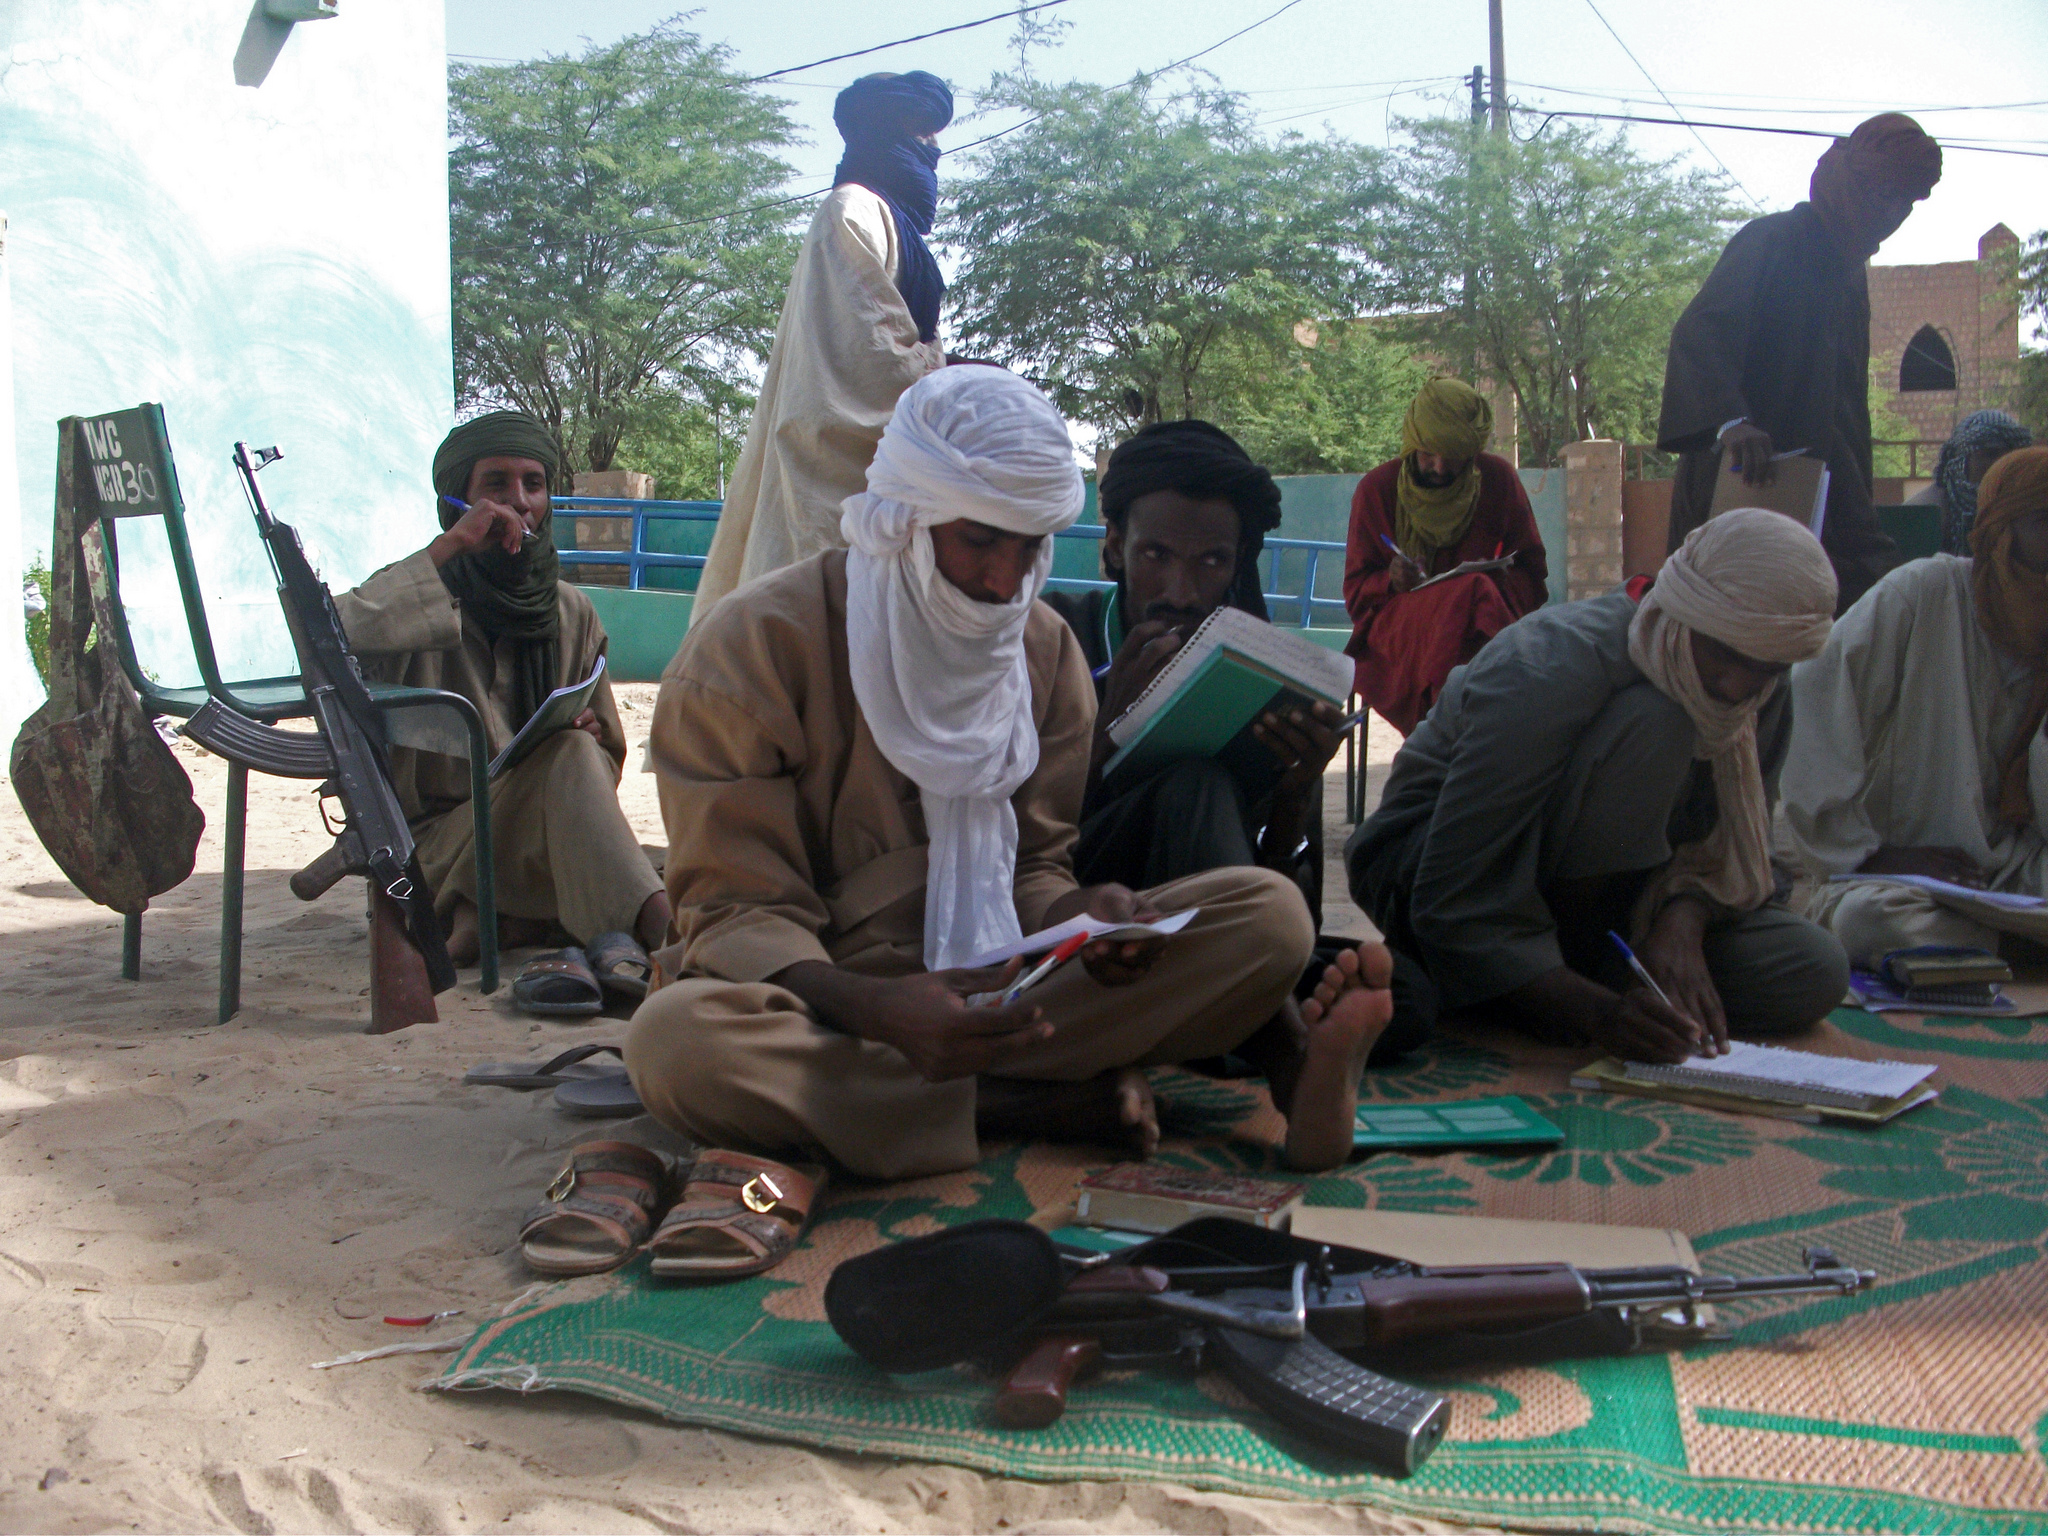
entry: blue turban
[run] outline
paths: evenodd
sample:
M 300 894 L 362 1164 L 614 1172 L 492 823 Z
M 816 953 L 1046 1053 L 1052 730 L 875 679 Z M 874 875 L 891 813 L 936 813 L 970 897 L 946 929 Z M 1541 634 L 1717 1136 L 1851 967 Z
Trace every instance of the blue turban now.
M 897 286 L 924 342 L 935 340 L 939 307 L 946 285 L 924 238 L 932 229 L 937 207 L 937 146 L 923 142 L 917 135 L 935 133 L 952 121 L 953 95 L 946 83 L 925 71 L 866 76 L 844 89 L 835 100 L 833 119 L 848 147 L 835 172 L 834 185 L 860 184 L 887 202 L 896 221 L 901 257 Z
M 1968 478 L 1968 459 L 1975 450 L 1990 449 L 2001 455 L 2033 445 L 2030 431 L 2009 414 L 2000 410 L 1984 409 L 1965 417 L 1940 451 L 1934 478 L 1940 491 L 1943 510 L 1941 548 L 1948 553 L 1967 556 L 1971 553 L 1970 533 L 1978 511 L 1978 486 Z

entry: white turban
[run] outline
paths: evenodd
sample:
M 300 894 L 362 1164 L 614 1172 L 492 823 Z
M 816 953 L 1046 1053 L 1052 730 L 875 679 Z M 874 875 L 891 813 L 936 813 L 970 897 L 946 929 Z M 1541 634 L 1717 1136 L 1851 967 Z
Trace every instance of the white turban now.
M 1728 705 L 1707 692 L 1698 673 L 1689 636 L 1698 631 L 1757 661 L 1788 665 L 1817 655 L 1829 636 L 1838 588 L 1829 559 L 1814 536 L 1795 519 L 1763 508 L 1737 508 L 1720 514 L 1694 530 L 1666 561 L 1631 623 L 1630 658 L 1659 690 L 1684 707 L 1697 732 L 1696 756 L 1711 762 L 1718 812 L 1715 828 L 1705 841 L 1679 850 L 1638 911 L 1642 924 L 1670 897 L 1691 893 L 1734 913 L 1753 910 L 1769 899 L 1774 886 L 1769 861 L 1769 812 L 1758 759 L 1755 725 L 1760 709 L 1779 685 L 1775 681 L 1743 704 Z
M 1013 895 L 1018 833 L 1011 797 L 1037 767 L 1039 748 L 1022 634 L 1052 564 L 1051 535 L 1075 522 L 1085 497 L 1065 422 L 1037 388 L 1006 370 L 962 365 L 927 374 L 900 397 L 867 473 L 868 490 L 844 500 L 841 527 L 848 544 L 848 645 L 854 695 L 883 755 L 919 787 L 930 845 L 925 910 L 925 963 L 930 970 L 963 966 L 975 955 L 1022 937 Z M 1046 542 L 1016 598 L 1004 605 L 975 601 L 937 572 L 930 527 L 963 518 Z

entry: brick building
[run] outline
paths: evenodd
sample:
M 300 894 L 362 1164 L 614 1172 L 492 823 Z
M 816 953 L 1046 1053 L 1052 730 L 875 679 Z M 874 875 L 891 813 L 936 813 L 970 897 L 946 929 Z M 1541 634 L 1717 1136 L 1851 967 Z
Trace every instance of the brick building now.
M 2018 313 L 2009 288 L 2012 259 L 2020 241 L 2002 222 L 1980 237 L 1977 261 L 1869 267 L 1868 281 L 1871 312 L 1870 351 L 1875 379 L 1890 391 L 1892 406 L 1923 439 L 1945 440 L 1962 417 L 1984 407 L 2009 408 L 2019 350 Z

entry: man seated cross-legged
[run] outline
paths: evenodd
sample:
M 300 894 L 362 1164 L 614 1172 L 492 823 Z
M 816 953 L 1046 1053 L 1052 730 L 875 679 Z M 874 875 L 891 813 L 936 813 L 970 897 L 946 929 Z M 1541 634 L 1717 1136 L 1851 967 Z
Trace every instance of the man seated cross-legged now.
M 1223 867 L 1263 867 L 1295 880 L 1320 928 L 1323 890 L 1323 774 L 1343 740 L 1340 711 L 1329 706 L 1266 712 L 1252 727 L 1275 757 L 1280 773 L 1272 784 L 1248 785 L 1216 757 L 1188 757 L 1132 783 L 1104 784 L 1103 767 L 1116 751 L 1107 729 L 1148 687 L 1202 622 L 1224 605 L 1267 620 L 1258 564 L 1266 536 L 1281 522 L 1281 493 L 1272 475 L 1219 427 L 1191 419 L 1149 425 L 1114 449 L 1101 477 L 1102 565 L 1111 589 L 1049 594 L 1045 600 L 1071 624 L 1093 674 L 1098 702 L 1075 863 L 1079 879 L 1144 887 Z M 1384 1062 L 1422 1043 L 1435 1016 L 1435 992 L 1419 965 L 1396 953 L 1393 972 L 1394 1020 L 1375 1047 L 1374 1060 Z M 1345 940 L 1320 940 L 1303 996 Z
M 1225 868 L 1145 890 L 1077 884 L 1071 864 L 1094 715 L 1094 691 L 1072 631 L 1036 599 L 1051 565 L 1051 535 L 1077 517 L 1083 497 L 1065 423 L 1033 386 L 997 368 L 957 368 L 926 376 L 901 396 L 868 474 L 868 491 L 845 502 L 846 551 L 825 552 L 740 587 L 691 631 L 664 677 L 651 743 L 670 846 L 666 875 L 676 914 L 657 989 L 634 1015 L 626 1057 L 639 1097 L 662 1122 L 704 1143 L 768 1153 L 820 1150 L 857 1175 L 896 1179 L 972 1166 L 981 1133 L 1108 1141 L 1149 1151 L 1159 1131 L 1141 1068 L 1236 1051 L 1265 1072 L 1289 1121 L 1286 1155 L 1297 1167 L 1332 1167 L 1349 1154 L 1358 1074 L 1390 1011 L 1384 950 L 1348 951 L 1305 1005 L 1291 999 L 1314 940 L 1308 913 L 1294 884 L 1270 869 Z M 1193 908 L 1200 914 L 1175 936 L 1138 943 L 1101 941 L 1006 1007 L 969 1002 L 1017 974 L 1018 964 L 974 968 L 976 956 L 1083 912 L 1118 922 Z
M 1842 1000 L 1849 975 L 1842 949 L 1826 931 L 1779 906 L 1770 855 L 1767 786 L 1783 759 L 1789 725 L 1784 673 L 1824 645 L 1835 603 L 1835 578 L 1821 545 L 1792 518 L 1755 508 L 1727 511 L 1695 530 L 1645 589 L 1638 580 L 1605 596 L 1543 609 L 1500 632 L 1474 660 L 1452 672 L 1433 708 L 1396 757 L 1379 807 L 1346 845 L 1353 895 L 1396 945 L 1413 945 L 1450 1009 L 1487 1011 L 1546 1039 L 1590 1043 L 1626 1059 L 1673 1062 L 1739 1034 L 1776 1035 L 1809 1028 Z M 1629 938 L 1668 1002 L 1635 980 L 1610 932 Z
M 550 499 L 559 453 L 543 423 L 525 413 L 502 411 L 476 418 L 451 431 L 433 460 L 442 532 L 422 550 L 335 597 L 336 610 L 369 678 L 457 692 L 477 706 L 492 754 L 502 752 L 553 689 L 585 679 L 607 647 L 607 635 L 587 596 L 559 578 Z M 545 739 L 491 785 L 492 833 L 501 939 L 510 944 L 539 943 L 559 928 L 610 962 L 605 980 L 630 994 L 645 985 L 646 946 L 659 942 L 668 924 L 668 899 L 616 798 L 627 743 L 607 678 L 574 726 Z M 390 753 L 395 780 L 443 919 L 451 923 L 450 953 L 461 965 L 475 962 L 479 946 L 470 769 L 463 758 L 396 746 Z M 593 978 L 556 976 L 545 959 L 532 981 L 559 1011 L 598 1011 Z

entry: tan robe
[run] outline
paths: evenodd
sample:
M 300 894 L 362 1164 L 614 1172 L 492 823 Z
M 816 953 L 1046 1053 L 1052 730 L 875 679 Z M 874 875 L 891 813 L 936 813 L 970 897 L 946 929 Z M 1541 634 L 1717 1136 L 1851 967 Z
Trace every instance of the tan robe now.
M 906 976 L 922 969 L 927 840 L 917 788 L 882 756 L 852 694 L 845 633 L 845 554 L 829 551 L 763 579 L 691 632 L 665 674 L 650 743 L 670 846 L 666 881 L 675 913 L 670 945 L 655 956 L 669 979 L 636 1013 L 626 1059 L 643 1102 L 662 1121 L 705 1143 L 770 1150 L 821 1149 L 857 1173 L 898 1178 L 970 1165 L 976 1159 L 974 1079 L 927 1083 L 894 1048 L 828 1029 L 772 977 L 802 961 L 825 961 L 868 976 Z M 1297 888 L 1273 871 L 1229 868 L 1177 882 L 1152 894 L 1163 910 L 1202 907 L 1142 982 L 1104 989 L 1078 965 L 1065 967 L 1034 992 L 1056 1029 L 1052 1039 L 1003 1069 L 1006 1075 L 1076 1081 L 1120 1065 L 1190 1059 L 1229 1050 L 1259 1028 L 1291 991 L 1312 949 L 1313 929 Z M 1027 623 L 1025 646 L 1041 750 L 1039 767 L 1012 798 L 1020 832 L 1013 895 L 1022 930 L 1035 932 L 1052 903 L 1076 889 L 1071 863 L 1096 701 L 1081 648 L 1066 624 L 1042 604 Z
M 492 824 L 498 910 L 504 915 L 556 921 L 583 943 L 613 929 L 630 932 L 642 905 L 661 885 L 618 805 L 616 788 L 627 745 L 608 677 L 591 699 L 602 735 L 595 741 L 583 730 L 562 731 L 534 751 L 492 785 Z M 462 612 L 424 550 L 377 572 L 352 591 L 335 594 L 336 609 L 370 680 L 456 692 L 477 706 L 493 757 L 517 735 L 510 706 L 514 670 L 507 641 L 493 646 Z M 465 757 L 395 745 L 389 752 L 396 786 L 418 842 L 422 865 L 444 915 L 459 896 L 474 902 L 476 894 L 469 767 Z M 571 584 L 560 583 L 560 685 L 583 680 L 607 647 L 606 633 L 587 597 Z
M 842 500 L 864 489 L 867 468 L 899 396 L 923 375 L 945 365 L 944 349 L 936 340 L 924 344 L 896 286 L 901 251 L 894 216 L 879 195 L 851 183 L 833 189 L 813 217 L 796 265 L 754 415 L 732 477 L 697 591 L 691 622 L 737 585 L 824 550 L 845 547 L 839 528 Z

